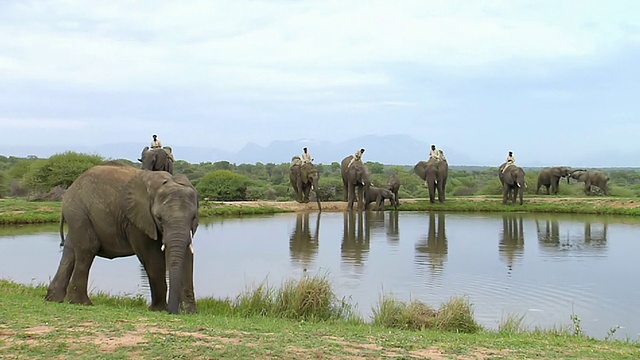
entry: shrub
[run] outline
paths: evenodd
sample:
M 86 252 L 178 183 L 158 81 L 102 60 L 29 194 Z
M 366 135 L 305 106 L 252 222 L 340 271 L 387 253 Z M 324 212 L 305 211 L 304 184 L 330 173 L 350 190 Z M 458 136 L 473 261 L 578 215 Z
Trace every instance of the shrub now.
M 480 331 L 481 327 L 474 319 L 470 303 L 465 298 L 452 298 L 448 302 L 443 304 L 439 310 L 435 310 L 424 303 L 414 300 L 408 304 L 398 300 L 390 296 L 383 296 L 377 308 L 373 308 L 373 323 L 380 326 L 403 329 L 421 330 L 426 329 L 436 329 L 442 331 L 473 333 Z
M 229 170 L 218 170 L 207 173 L 197 184 L 196 187 L 202 197 L 219 201 L 232 201 L 247 200 L 247 188 L 249 183 L 249 179 L 243 175 L 235 173 Z
M 97 155 L 91 155 L 73 152 L 66 152 L 61 154 L 56 154 L 48 159 L 31 162 L 29 169 L 24 176 L 25 185 L 31 190 L 46 191 L 56 186 L 67 188 L 72 184 L 75 179 L 90 168 L 104 161 L 103 158 Z

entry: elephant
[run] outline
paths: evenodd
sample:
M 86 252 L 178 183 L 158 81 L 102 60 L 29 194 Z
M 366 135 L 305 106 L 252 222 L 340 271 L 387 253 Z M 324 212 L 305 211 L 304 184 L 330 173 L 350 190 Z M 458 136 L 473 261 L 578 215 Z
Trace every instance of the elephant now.
M 512 164 L 507 168 L 505 170 L 506 162 L 499 166 L 499 169 L 498 173 L 500 181 L 503 187 L 503 204 L 507 205 L 507 200 L 512 196 L 512 204 L 515 204 L 519 193 L 520 199 L 518 204 L 523 205 L 523 197 L 524 189 L 526 186 L 525 177 L 525 173 L 523 169 L 515 164 Z
M 357 200 L 359 209 L 365 209 L 364 195 L 371 185 L 370 172 L 367 166 L 360 160 L 354 161 L 349 167 L 349 163 L 354 155 L 351 155 L 344 158 L 341 163 L 341 173 L 343 184 L 345 197 L 344 200 L 348 202 L 347 206 L 349 210 L 353 210 L 353 202 Z
M 552 194 L 556 195 L 558 194 L 560 178 L 566 177 L 567 181 L 571 170 L 569 167 L 562 166 L 558 167 L 551 167 L 543 168 L 540 172 L 538 176 L 536 191 L 537 195 L 542 185 L 546 187 L 546 194 L 550 196 L 550 189 Z
M 365 209 L 367 209 L 370 203 L 375 202 L 378 210 L 384 210 L 384 203 L 385 199 L 389 199 L 392 205 L 395 207 L 395 197 L 393 193 L 389 189 L 372 186 L 370 186 L 364 194 L 365 199 L 364 200 Z
M 430 203 L 435 203 L 435 194 L 437 189 L 438 197 L 438 201 L 442 204 L 445 200 L 445 192 L 448 175 L 448 163 L 446 159 L 441 159 L 431 158 L 427 161 L 419 161 L 414 167 L 414 172 L 423 180 L 427 183 L 429 194 Z
M 387 184 L 388 185 L 388 189 L 393 193 L 394 197 L 395 200 L 393 205 L 397 210 L 397 208 L 400 204 L 398 195 L 401 184 L 400 180 L 396 174 L 394 174 L 390 176 L 390 177 Z
M 168 146 L 161 149 L 151 149 L 147 146 L 143 149 L 141 157 L 138 161 L 142 162 L 142 169 L 154 171 L 166 171 L 173 175 L 173 158 L 171 154 L 172 150 Z
M 184 175 L 172 175 L 167 172 L 143 170 L 117 161 L 108 161 L 89 169 L 76 179 L 63 196 L 60 226 L 60 234 L 63 245 L 62 256 L 56 274 L 49 285 L 45 299 L 54 302 L 68 301 L 72 303 L 91 305 L 87 289 L 90 268 L 96 256 L 110 259 L 136 255 L 146 270 L 151 292 L 150 310 L 159 311 L 166 310 L 173 314 L 178 314 L 182 303 L 186 312 L 197 312 L 193 282 L 193 251 L 192 240 L 198 226 L 198 192 Z M 64 222 L 68 224 L 68 234 L 64 239 Z M 167 305 L 167 269 L 169 281 L 169 293 Z
M 610 179 L 608 175 L 601 171 L 597 170 L 591 170 L 580 169 L 571 171 L 567 180 L 569 182 L 570 179 L 574 179 L 580 182 L 584 182 L 585 186 L 584 190 L 585 194 L 591 194 L 591 186 L 595 185 L 596 186 L 601 189 L 604 194 L 608 196 L 607 184 Z
M 319 179 L 319 175 L 316 164 L 306 163 L 301 165 L 295 160 L 300 158 L 296 155 L 291 159 L 293 164 L 290 168 L 290 182 L 296 194 L 296 201 L 300 203 L 308 203 L 310 190 L 313 189 L 315 193 L 316 200 L 319 211 L 322 211 L 320 200 L 318 183 Z

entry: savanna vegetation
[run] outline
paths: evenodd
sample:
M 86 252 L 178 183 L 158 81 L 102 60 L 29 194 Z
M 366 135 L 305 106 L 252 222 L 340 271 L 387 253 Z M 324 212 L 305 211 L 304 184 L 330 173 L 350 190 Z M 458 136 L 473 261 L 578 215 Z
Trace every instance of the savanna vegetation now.
M 636 359 L 640 354 L 640 344 L 629 340 L 613 340 L 616 328 L 612 329 L 599 340 L 586 336 L 580 328 L 580 319 L 575 315 L 568 318 L 566 323 L 551 329 L 525 329 L 521 316 L 511 316 L 504 319 L 496 329 L 486 329 L 475 321 L 471 304 L 464 298 L 453 298 L 436 308 L 417 301 L 404 302 L 389 295 L 381 296 L 379 303 L 372 308 L 373 316 L 368 319 L 356 316 L 347 300 L 337 298 L 327 278 L 306 276 L 300 279 L 286 281 L 279 287 L 259 284 L 230 299 L 203 298 L 198 300 L 199 313 L 176 317 L 165 312 L 150 312 L 143 297 L 115 296 L 102 293 L 94 294 L 92 307 L 61 303 L 42 302 L 46 289 L 44 285 L 29 286 L 0 279 L 0 353 L 9 358 L 33 359 L 52 358 L 150 359 L 163 358 L 207 359 L 214 358 L 294 358 L 299 359 L 350 358 L 519 359 Z
M 234 164 L 226 161 L 210 162 L 195 164 L 180 160 L 175 162 L 174 171 L 186 175 L 198 189 L 202 198 L 214 201 L 242 201 L 253 200 L 286 201 L 294 200 L 295 195 L 289 183 L 289 162 L 279 163 Z M 37 200 L 56 200 L 56 189 L 67 188 L 78 175 L 105 159 L 96 155 L 67 152 L 55 155 L 47 159 L 10 157 L 0 156 L 0 197 L 22 196 Z M 451 166 L 446 190 L 448 198 L 467 196 L 497 196 L 502 194 L 502 188 L 497 177 L 497 168 L 487 167 L 467 167 Z M 396 173 L 401 181 L 400 198 L 427 198 L 427 190 L 421 180 L 413 172 L 412 166 L 385 165 L 377 162 L 367 162 L 375 186 L 385 186 L 390 175 Z M 603 169 L 610 177 L 609 188 L 613 197 L 640 197 L 640 169 L 619 169 Z M 330 164 L 317 164 L 320 175 L 320 196 L 322 201 L 342 201 L 343 193 L 339 162 Z M 562 197 L 583 196 L 583 184 L 574 182 L 568 186 L 563 178 L 558 196 Z M 526 179 L 528 186 L 525 190 L 525 195 L 535 194 L 538 173 L 540 169 L 526 168 Z

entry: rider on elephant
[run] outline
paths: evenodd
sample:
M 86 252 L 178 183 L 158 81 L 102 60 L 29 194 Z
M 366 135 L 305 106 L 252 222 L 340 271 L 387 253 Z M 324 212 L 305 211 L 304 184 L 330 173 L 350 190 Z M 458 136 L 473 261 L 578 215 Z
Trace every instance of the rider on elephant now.
M 506 163 L 502 171 L 504 173 L 506 169 L 510 166 L 515 164 L 515 156 L 514 156 L 512 151 L 509 151 L 508 154 L 506 161 Z
M 363 153 L 366 151 L 364 150 L 366 149 L 362 148 L 361 149 L 357 151 L 351 159 L 347 167 L 347 168 L 351 166 L 355 161 L 361 161 Z
M 162 144 L 160 140 L 158 139 L 157 135 L 154 134 L 152 137 L 153 137 L 153 139 L 151 143 L 151 149 L 158 149 L 162 148 Z
M 302 164 L 310 163 L 314 160 L 311 156 L 309 152 L 307 147 L 304 147 L 303 149 L 303 153 L 301 157 Z
M 432 158 L 438 160 L 440 159 L 440 154 L 441 154 L 434 144 L 432 144 L 431 147 L 429 155 L 430 160 Z

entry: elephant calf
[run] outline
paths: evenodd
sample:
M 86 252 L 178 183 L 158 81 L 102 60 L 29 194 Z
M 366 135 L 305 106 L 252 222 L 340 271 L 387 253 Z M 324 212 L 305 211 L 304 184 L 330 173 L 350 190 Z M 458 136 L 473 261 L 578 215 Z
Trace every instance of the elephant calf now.
M 384 210 L 384 200 L 388 198 L 395 208 L 396 203 L 394 194 L 388 189 L 370 186 L 364 195 L 365 199 L 364 204 L 364 208 L 367 209 L 370 203 L 375 202 L 377 206 L 377 210 Z

